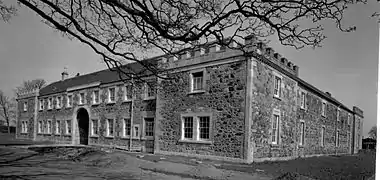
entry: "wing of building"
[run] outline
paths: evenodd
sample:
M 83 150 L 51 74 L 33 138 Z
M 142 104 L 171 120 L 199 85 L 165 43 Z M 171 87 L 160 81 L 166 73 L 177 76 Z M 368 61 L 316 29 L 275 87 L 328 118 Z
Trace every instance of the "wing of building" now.
M 248 53 L 215 45 L 208 45 L 194 50 L 184 51 L 177 57 L 167 55 L 154 58 L 145 61 L 168 71 L 166 78 L 159 78 L 150 74 L 139 63 L 124 64 L 123 69 L 144 75 L 144 82 L 121 81 L 117 72 L 105 70 L 67 79 L 67 72 L 62 73 L 62 80 L 50 84 L 43 88 L 21 94 L 18 98 L 18 106 L 17 137 L 37 140 L 49 140 L 64 144 L 80 144 L 106 146 L 114 146 L 128 150 L 139 150 L 150 153 L 171 154 L 202 157 L 243 162 L 286 159 L 320 155 L 357 153 L 360 148 L 362 134 L 363 112 L 357 107 L 349 108 L 337 100 L 329 93 L 324 92 L 301 79 L 298 75 L 298 67 L 252 36 L 247 36 L 244 42 Z

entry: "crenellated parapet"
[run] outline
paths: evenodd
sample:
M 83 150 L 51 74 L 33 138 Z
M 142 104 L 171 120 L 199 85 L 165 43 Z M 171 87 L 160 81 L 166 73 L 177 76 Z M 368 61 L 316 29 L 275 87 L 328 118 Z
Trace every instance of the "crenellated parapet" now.
M 281 68 L 294 75 L 298 77 L 299 67 L 290 61 L 286 58 L 281 56 L 282 55 L 276 52 L 275 52 L 273 48 L 269 47 L 263 42 L 253 35 L 251 35 L 245 37 L 245 48 L 247 52 L 250 52 L 255 53 L 258 55 L 264 56 L 267 59 L 281 67 Z
M 37 88 L 32 88 L 34 89 L 23 90 L 19 90 L 17 93 L 17 99 L 22 99 L 26 98 L 35 97 L 39 95 L 39 89 Z

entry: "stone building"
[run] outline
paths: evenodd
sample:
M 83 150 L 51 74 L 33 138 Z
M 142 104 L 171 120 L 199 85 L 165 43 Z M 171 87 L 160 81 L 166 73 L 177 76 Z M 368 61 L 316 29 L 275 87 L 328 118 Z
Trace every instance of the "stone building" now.
M 166 70 L 165 78 L 159 78 L 146 72 L 140 64 L 132 63 L 123 66 L 124 70 L 132 70 L 141 74 L 145 82 L 137 82 L 133 80 L 120 81 L 118 74 L 114 71 L 106 70 L 69 78 L 67 72 L 62 72 L 62 79 L 33 92 L 25 92 L 18 97 L 18 108 L 17 137 L 37 140 L 49 140 L 65 144 L 80 144 L 112 146 L 129 150 L 140 150 L 151 153 L 184 155 L 244 162 L 287 159 L 320 155 L 357 153 L 360 148 L 363 122 L 363 113 L 358 107 L 348 108 L 328 93 L 322 91 L 301 79 L 298 72 L 298 67 L 252 36 L 247 36 L 245 40 L 246 50 L 245 54 L 238 50 L 209 44 L 194 50 L 185 51 L 177 56 L 166 55 L 153 58 L 146 61 Z M 240 45 L 234 42 L 235 47 Z

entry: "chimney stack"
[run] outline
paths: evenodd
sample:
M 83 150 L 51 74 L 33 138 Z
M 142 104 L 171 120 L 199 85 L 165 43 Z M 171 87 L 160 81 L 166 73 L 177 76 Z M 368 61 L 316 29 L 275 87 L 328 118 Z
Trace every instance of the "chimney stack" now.
M 68 74 L 67 69 L 68 68 L 64 67 L 64 70 L 61 74 L 61 80 L 63 81 L 68 78 Z

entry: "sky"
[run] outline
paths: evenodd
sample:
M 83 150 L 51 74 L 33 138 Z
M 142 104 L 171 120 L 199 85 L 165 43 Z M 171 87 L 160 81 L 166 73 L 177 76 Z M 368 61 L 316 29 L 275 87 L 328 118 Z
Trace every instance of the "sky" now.
M 277 52 L 299 66 L 299 76 L 322 91 L 327 91 L 348 107 L 357 106 L 364 111 L 364 125 L 363 136 L 367 136 L 370 128 L 376 124 L 377 103 L 376 99 L 377 85 L 379 27 L 376 19 L 370 17 L 373 12 L 380 10 L 380 4 L 372 0 L 368 4 L 351 6 L 345 14 L 343 25 L 357 25 L 357 31 L 349 33 L 340 32 L 333 23 L 324 23 L 324 33 L 328 38 L 324 40 L 321 48 L 314 49 L 310 48 L 296 49 L 279 45 L 275 40 L 270 45 Z M 44 79 L 49 83 L 59 80 L 64 67 L 68 68 L 69 76 L 73 76 L 77 73 L 84 74 L 104 69 L 107 67 L 96 54 L 88 47 L 75 40 L 69 40 L 41 22 L 41 18 L 36 15 L 28 9 L 21 8 L 18 15 L 8 23 L 0 21 L 0 87 L 8 96 L 13 96 L 12 89 L 19 85 L 25 80 L 40 78 Z

